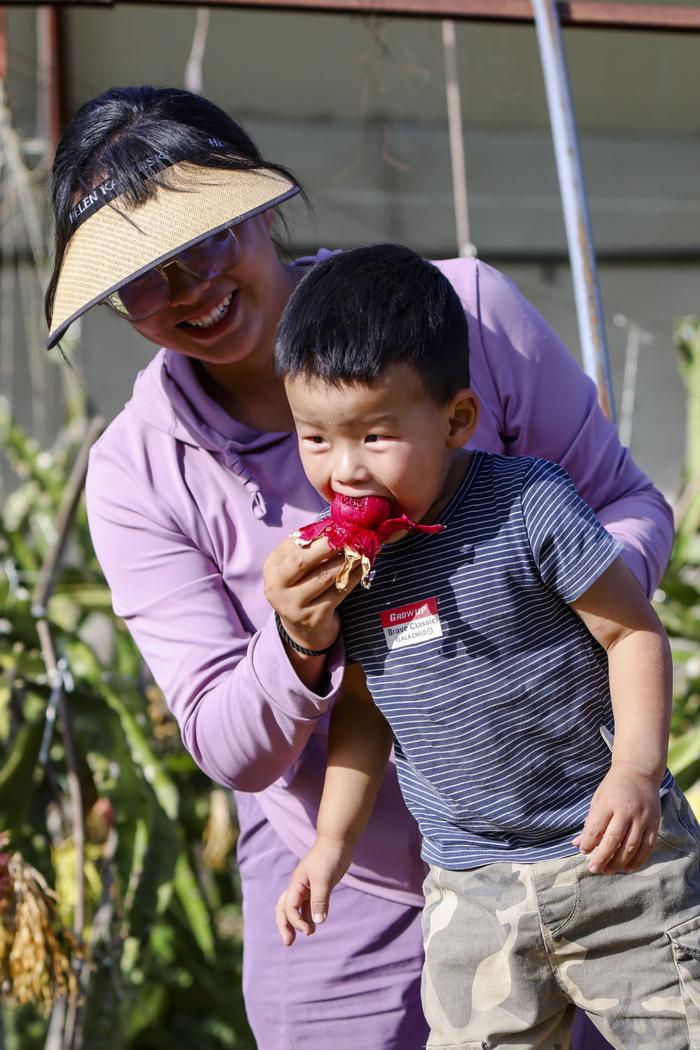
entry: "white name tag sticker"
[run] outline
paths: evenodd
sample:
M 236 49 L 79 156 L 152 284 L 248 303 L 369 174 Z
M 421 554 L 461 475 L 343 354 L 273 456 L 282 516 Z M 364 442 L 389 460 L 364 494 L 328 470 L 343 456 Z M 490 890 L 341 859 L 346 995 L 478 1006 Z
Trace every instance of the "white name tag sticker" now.
M 379 614 L 388 650 L 418 645 L 443 636 L 438 610 L 438 602 L 434 596 L 414 603 L 386 610 Z

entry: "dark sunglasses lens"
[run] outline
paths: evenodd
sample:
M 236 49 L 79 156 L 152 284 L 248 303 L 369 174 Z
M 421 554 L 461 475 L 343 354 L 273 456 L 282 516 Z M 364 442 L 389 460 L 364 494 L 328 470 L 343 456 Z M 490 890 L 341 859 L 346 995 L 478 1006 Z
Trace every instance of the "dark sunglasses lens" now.
M 237 239 L 230 229 L 226 229 L 211 236 L 179 254 L 177 258 L 178 263 L 183 266 L 194 275 L 208 279 L 236 266 L 240 258 L 240 252 Z
M 156 270 L 150 270 L 122 287 L 108 297 L 109 304 L 118 312 L 124 316 L 134 320 L 144 319 L 151 316 L 167 304 L 169 297 L 169 285 L 165 276 Z

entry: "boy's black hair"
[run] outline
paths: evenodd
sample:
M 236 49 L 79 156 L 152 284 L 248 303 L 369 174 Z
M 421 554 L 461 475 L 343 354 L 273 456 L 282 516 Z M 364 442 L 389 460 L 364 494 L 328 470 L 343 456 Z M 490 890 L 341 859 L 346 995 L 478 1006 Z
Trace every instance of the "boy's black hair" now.
M 383 244 L 338 253 L 314 266 L 301 280 L 284 311 L 277 337 L 274 368 L 282 376 L 305 376 L 320 379 L 332 385 L 348 383 L 373 383 L 391 364 L 407 364 L 419 374 L 429 395 L 441 405 L 470 383 L 467 321 L 460 300 L 449 281 L 436 266 L 401 245 Z

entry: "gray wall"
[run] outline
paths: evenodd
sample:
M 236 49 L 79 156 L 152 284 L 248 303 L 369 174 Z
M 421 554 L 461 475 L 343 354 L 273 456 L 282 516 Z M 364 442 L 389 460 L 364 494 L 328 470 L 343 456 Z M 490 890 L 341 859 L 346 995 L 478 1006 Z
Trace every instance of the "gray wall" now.
M 290 210 L 292 248 L 301 252 L 316 245 L 345 246 L 383 239 L 401 240 L 434 257 L 454 253 L 455 242 L 440 30 L 438 22 L 213 9 L 203 70 L 205 91 L 244 122 L 265 151 L 297 172 L 315 204 L 313 217 L 297 207 Z M 700 37 L 575 30 L 565 35 L 597 248 L 604 259 L 612 254 L 626 262 L 601 266 L 601 282 L 616 388 L 620 392 L 625 345 L 624 332 L 611 323 L 622 312 L 651 332 L 654 342 L 642 348 L 632 443 L 636 458 L 669 493 L 677 486 L 683 447 L 683 396 L 671 343 L 672 322 L 680 315 L 700 311 L 700 139 L 698 135 Z M 458 49 L 473 237 L 483 258 L 503 266 L 578 354 L 578 338 L 568 271 L 555 261 L 565 253 L 565 239 L 535 35 L 531 27 L 458 25 Z M 195 21 L 194 8 L 118 5 L 113 8 L 66 9 L 64 19 L 70 108 L 116 83 L 182 84 Z M 81 353 L 88 390 L 97 406 L 112 415 L 126 397 L 134 373 L 150 353 L 148 346 L 104 310 L 95 310 L 83 324 Z M 17 121 L 27 134 L 34 133 L 34 48 L 32 11 L 10 8 L 10 94 Z

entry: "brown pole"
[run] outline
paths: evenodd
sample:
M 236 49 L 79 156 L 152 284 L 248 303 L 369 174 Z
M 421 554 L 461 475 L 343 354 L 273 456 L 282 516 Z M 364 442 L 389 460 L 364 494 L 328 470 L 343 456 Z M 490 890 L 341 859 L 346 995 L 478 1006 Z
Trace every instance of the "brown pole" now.
M 533 24 L 534 17 L 530 0 L 208 0 L 203 4 L 202 0 L 118 0 L 122 4 L 164 3 L 168 5 L 255 8 L 332 13 L 410 17 Z M 669 32 L 700 32 L 700 9 L 686 6 L 624 2 L 605 2 L 601 0 L 559 0 L 560 25 L 570 28 L 587 28 Z M 60 0 L 60 6 L 113 7 L 117 0 Z M 40 0 L 8 0 L 7 6 L 36 6 Z
M 6 34 L 6 11 L 4 6 L 0 6 L 0 81 L 6 80 L 7 74 L 7 57 Z
M 42 132 L 49 143 L 51 158 L 54 154 L 62 130 L 64 110 L 63 72 L 62 53 L 62 22 L 61 13 L 58 7 L 49 4 L 40 6 L 37 12 L 38 60 L 38 71 Z

